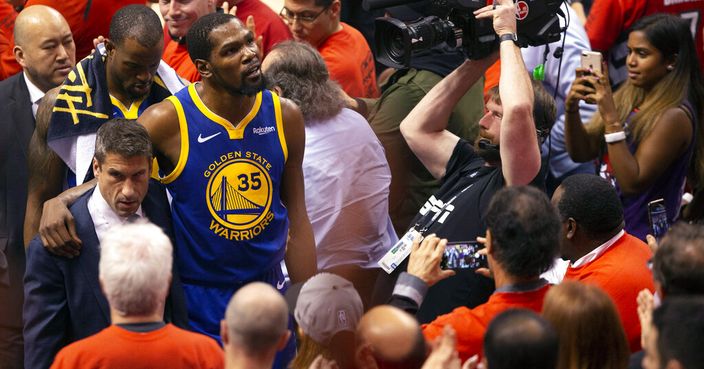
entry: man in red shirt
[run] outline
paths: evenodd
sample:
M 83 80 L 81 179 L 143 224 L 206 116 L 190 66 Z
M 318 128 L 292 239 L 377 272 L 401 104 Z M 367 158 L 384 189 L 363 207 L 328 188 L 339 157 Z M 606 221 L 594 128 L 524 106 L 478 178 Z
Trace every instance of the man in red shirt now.
M 600 287 L 610 296 L 617 308 L 632 352 L 639 351 L 641 329 L 637 311 L 637 297 L 639 292 L 644 289 L 654 290 L 652 275 L 647 265 L 652 255 L 648 245 L 624 231 L 623 210 L 616 191 L 608 182 L 595 175 L 580 174 L 569 177 L 558 187 L 553 196 L 552 201 L 557 208 L 562 220 L 563 234 L 560 251 L 563 258 L 570 261 L 563 278 L 567 280 L 576 280 Z
M 539 275 L 549 268 L 558 250 L 560 224 L 558 215 L 543 192 L 531 186 L 515 186 L 502 189 L 494 195 L 486 216 L 487 229 L 485 241 L 488 264 L 494 278 L 496 289 L 487 302 L 472 309 L 460 307 L 447 314 L 440 316 L 430 323 L 422 326 L 425 338 L 431 340 L 441 335 L 445 325 L 451 325 L 456 331 L 458 352 L 462 361 L 482 352 L 484 334 L 491 320 L 503 311 L 513 308 L 525 308 L 539 313 L 542 309 L 543 301 L 550 285 Z M 455 273 L 448 270 L 441 270 L 440 265 L 447 242 L 432 235 L 428 235 L 420 245 L 414 241 L 407 271 L 402 273 L 397 282 L 390 303 L 412 313 L 418 308 L 428 287 Z
M 336 81 L 349 96 L 370 98 L 379 96 L 379 90 L 377 86 L 374 59 L 368 44 L 360 32 L 340 20 L 340 13 L 341 5 L 340 0 L 286 0 L 280 14 L 288 24 L 295 40 L 308 43 L 317 49 L 323 57 L 330 75 L 330 79 Z
M 163 314 L 172 274 L 173 249 L 170 240 L 158 226 L 144 221 L 121 225 L 118 220 L 107 230 L 100 243 L 99 281 L 109 305 L 111 325 L 94 335 L 75 342 L 63 348 L 56 356 L 51 368 L 114 369 L 124 368 L 143 369 L 159 367 L 177 369 L 220 369 L 224 367 L 224 354 L 214 339 L 200 334 L 184 330 L 163 321 Z
M 144 4 L 145 0 L 64 0 L 60 1 L 52 0 L 29 0 L 24 4 L 25 8 L 34 5 L 45 5 L 56 9 L 67 21 L 71 29 L 76 47 L 76 60 L 81 60 L 90 53 L 93 48 L 93 39 L 99 36 L 108 34 L 110 21 L 117 10 L 127 5 L 134 4 Z M 9 44 L 3 48 L 0 58 L 0 79 L 4 79 L 21 71 L 22 69 L 15 59 L 13 51 L 14 41 L 11 34 L 12 28 L 0 27 L 0 39 L 9 39 Z

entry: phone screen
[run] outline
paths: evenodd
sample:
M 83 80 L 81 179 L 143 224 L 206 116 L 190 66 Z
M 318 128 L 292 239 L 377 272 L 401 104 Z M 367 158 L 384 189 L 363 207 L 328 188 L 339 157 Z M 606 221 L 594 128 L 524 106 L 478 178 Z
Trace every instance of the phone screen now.
M 484 247 L 484 246 L 475 241 L 470 241 L 466 242 L 455 242 L 447 244 L 441 265 L 441 269 L 477 269 L 488 265 L 485 255 L 480 255 L 476 253 Z
M 652 235 L 659 241 L 660 241 L 667 231 L 669 226 L 665 204 L 663 199 L 658 199 L 660 200 L 653 201 L 648 204 L 648 212 L 651 228 Z

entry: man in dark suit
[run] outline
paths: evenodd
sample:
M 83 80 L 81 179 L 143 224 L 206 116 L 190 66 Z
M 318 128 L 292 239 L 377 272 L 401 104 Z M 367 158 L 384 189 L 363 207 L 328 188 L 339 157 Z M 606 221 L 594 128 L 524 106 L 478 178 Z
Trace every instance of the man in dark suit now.
M 14 33 L 17 43 L 14 49 L 15 57 L 23 68 L 22 72 L 0 82 L 0 312 L 0 368 L 9 369 L 22 368 L 22 279 L 25 267 L 25 255 L 22 229 L 27 197 L 27 161 L 30 139 L 35 126 L 35 116 L 38 103 L 46 91 L 59 85 L 69 72 L 75 61 L 73 41 L 70 28 L 62 16 L 53 9 L 43 6 L 34 6 L 21 12 L 16 20 Z
M 72 342 L 92 335 L 110 325 L 110 312 L 108 303 L 100 287 L 98 272 L 101 240 L 112 226 L 126 223 L 136 218 L 145 217 L 171 235 L 170 208 L 163 188 L 158 183 L 149 181 L 152 159 L 152 145 L 146 130 L 133 120 L 114 119 L 101 126 L 97 133 L 93 170 L 97 183 L 96 187 L 83 195 L 71 206 L 70 211 L 75 219 L 78 236 L 83 240 L 81 253 L 72 259 L 53 254 L 43 247 L 41 239 L 37 236 L 30 242 L 27 252 L 27 268 L 24 281 L 25 297 L 24 307 L 25 367 L 35 369 L 49 368 L 58 350 Z M 175 274 L 170 295 L 170 308 L 167 300 L 166 319 L 182 327 L 187 320 L 183 295 Z

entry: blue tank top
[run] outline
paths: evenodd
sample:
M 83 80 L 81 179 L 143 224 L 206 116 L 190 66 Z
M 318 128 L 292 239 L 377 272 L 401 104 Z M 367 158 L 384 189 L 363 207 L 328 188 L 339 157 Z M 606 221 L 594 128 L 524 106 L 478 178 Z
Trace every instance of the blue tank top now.
M 211 286 L 225 286 L 250 281 L 274 267 L 283 259 L 288 231 L 287 211 L 281 201 L 280 190 L 287 154 L 278 96 L 267 90 L 258 93 L 251 111 L 237 124 L 233 124 L 209 110 L 197 94 L 194 83 L 167 99 L 175 106 L 178 116 L 181 138 L 181 153 L 174 170 L 162 179 L 173 198 L 172 211 L 175 239 L 175 253 L 181 279 L 187 283 Z

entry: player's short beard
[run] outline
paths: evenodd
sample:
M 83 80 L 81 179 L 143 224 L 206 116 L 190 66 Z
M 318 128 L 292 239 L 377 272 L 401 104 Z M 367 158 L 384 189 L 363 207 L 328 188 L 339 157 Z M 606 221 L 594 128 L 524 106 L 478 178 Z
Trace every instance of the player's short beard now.
M 261 76 L 258 82 L 254 84 L 249 84 L 244 82 L 246 77 L 242 76 L 242 84 L 237 90 L 237 94 L 249 96 L 253 96 L 266 88 L 268 80 L 262 72 L 260 75 Z

